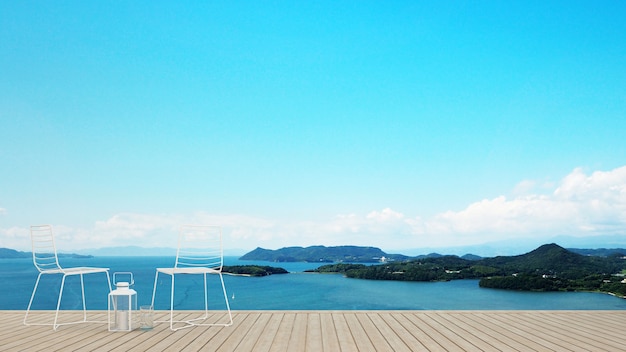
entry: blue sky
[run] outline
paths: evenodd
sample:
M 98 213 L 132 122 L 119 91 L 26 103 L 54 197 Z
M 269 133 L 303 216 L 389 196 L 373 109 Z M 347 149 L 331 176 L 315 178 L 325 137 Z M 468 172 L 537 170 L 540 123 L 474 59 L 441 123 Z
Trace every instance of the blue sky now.
M 225 247 L 246 249 L 306 245 L 370 244 L 387 250 L 465 245 L 521 239 L 542 243 L 555 236 L 626 235 L 626 20 L 626 5 L 619 1 L 515 1 L 386 2 L 350 1 L 284 2 L 278 1 L 163 2 L 1 1 L 0 14 L 0 247 L 28 249 L 28 225 L 51 222 L 58 230 L 61 248 L 74 249 L 121 245 L 175 246 L 175 227 L 182 223 L 210 223 L 224 226 Z

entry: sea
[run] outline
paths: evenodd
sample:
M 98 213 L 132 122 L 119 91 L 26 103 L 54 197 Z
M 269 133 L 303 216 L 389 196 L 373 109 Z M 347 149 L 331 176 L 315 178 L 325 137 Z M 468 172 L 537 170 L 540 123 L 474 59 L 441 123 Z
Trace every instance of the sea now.
M 235 257 L 225 257 L 225 265 L 269 265 L 286 269 L 290 273 L 259 277 L 223 275 L 229 303 L 232 310 L 622 310 L 626 309 L 626 299 L 600 293 L 578 292 L 525 292 L 480 288 L 477 280 L 455 280 L 447 282 L 410 282 L 351 279 L 339 274 L 306 273 L 305 270 L 318 268 L 321 263 L 279 263 L 259 261 L 242 261 Z M 60 258 L 61 266 L 94 266 L 110 268 L 111 280 L 115 274 L 116 281 L 129 281 L 131 272 L 138 305 L 151 305 L 157 267 L 172 267 L 175 257 L 126 257 Z M 0 259 L 0 310 L 26 310 L 38 273 L 30 259 Z M 203 309 L 202 276 L 198 275 L 176 276 L 174 301 L 175 309 Z M 86 305 L 88 310 L 107 310 L 108 290 L 105 274 L 85 275 Z M 31 309 L 56 309 L 61 275 L 44 275 L 40 284 Z M 80 297 L 80 278 L 70 276 L 66 281 L 61 306 L 62 310 L 82 309 Z M 157 281 L 154 309 L 169 309 L 171 286 L 170 276 L 160 274 Z M 225 309 L 225 304 L 218 276 L 212 274 L 209 278 L 209 309 Z

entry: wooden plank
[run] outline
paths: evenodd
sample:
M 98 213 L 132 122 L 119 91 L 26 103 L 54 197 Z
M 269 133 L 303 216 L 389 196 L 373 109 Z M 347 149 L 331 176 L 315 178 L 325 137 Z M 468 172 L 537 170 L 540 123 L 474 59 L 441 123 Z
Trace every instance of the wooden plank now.
M 154 339 L 158 342 L 151 345 L 151 350 L 160 351 L 171 351 L 179 352 L 184 350 L 191 346 L 192 351 L 197 347 L 205 345 L 219 330 L 225 328 L 220 326 L 195 326 L 175 331 L 169 330 L 169 322 L 161 323 L 166 330 L 164 331 L 167 335 L 161 339 Z M 223 312 L 210 314 L 203 323 L 210 324 L 217 323 L 223 319 Z M 147 350 L 147 344 L 142 344 L 137 346 L 137 351 Z M 239 321 L 245 317 L 245 313 L 240 316 L 234 314 L 233 319 Z M 194 315 L 190 315 L 184 318 L 190 318 Z
M 69 346 L 82 341 L 88 336 L 90 336 L 99 332 L 106 332 L 108 329 L 108 325 L 103 323 L 82 323 L 76 324 L 61 326 L 55 331 L 54 331 L 51 326 L 46 326 L 44 332 L 47 330 L 51 333 L 52 338 L 42 341 L 35 346 L 30 346 L 28 349 L 33 352 L 38 351 L 47 351 L 59 349 L 63 349 L 65 346 Z M 78 313 L 73 312 L 64 314 L 68 321 L 74 319 L 78 320 L 83 318 L 82 312 Z
M 169 321 L 167 322 L 156 323 L 152 330 L 145 331 L 140 329 L 136 329 L 129 333 L 115 333 L 127 335 L 121 342 L 119 338 L 116 342 L 110 341 L 105 345 L 98 348 L 103 349 L 111 348 L 114 352 L 115 350 L 134 351 L 143 351 L 155 349 L 155 346 L 162 346 L 157 350 L 162 351 L 172 342 L 173 332 L 169 330 Z M 178 318 L 183 319 L 187 318 L 191 314 L 184 314 L 177 315 Z M 169 315 L 166 316 L 169 320 Z M 93 348 L 95 346 L 89 346 Z
M 476 316 L 489 322 L 495 326 L 503 328 L 515 334 L 515 335 L 508 335 L 514 338 L 517 336 L 524 339 L 519 341 L 532 347 L 531 343 L 537 344 L 541 346 L 541 348 L 535 348 L 535 350 L 540 350 L 542 349 L 550 351 L 556 351 L 565 350 L 562 346 L 549 339 L 540 338 L 536 332 L 523 325 L 518 324 L 514 313 L 502 312 L 498 314 L 479 312 Z
M 1 351 L 138 351 L 142 350 L 181 351 L 215 351 L 219 349 L 231 351 L 353 351 L 364 350 L 423 351 L 500 350 L 511 351 L 623 351 L 622 335 L 626 328 L 626 311 L 320 311 L 241 311 L 234 314 L 235 325 L 228 327 L 195 327 L 174 332 L 169 330 L 169 323 L 158 323 L 153 330 L 148 332 L 137 330 L 125 333 L 108 332 L 106 324 L 78 324 L 60 327 L 56 332 L 49 326 L 26 326 L 22 324 L 24 312 L 0 311 L 0 335 L 2 339 Z M 48 311 L 33 311 L 32 318 L 38 320 L 51 318 Z M 178 312 L 176 318 L 184 318 L 201 312 Z M 80 312 L 65 312 L 64 317 L 73 318 L 83 316 Z M 158 319 L 169 318 L 167 312 L 154 312 Z M 209 317 L 210 322 L 219 320 L 224 315 L 216 314 Z M 95 316 L 105 316 L 106 312 L 95 311 Z
M 444 351 L 457 351 L 462 350 L 458 343 L 467 344 L 461 342 L 457 335 L 457 338 L 450 339 L 446 336 L 448 332 L 444 330 L 438 330 L 436 324 L 433 328 L 429 313 L 423 312 L 419 312 L 415 313 L 408 313 L 404 315 L 415 324 L 414 325 L 420 329 L 427 336 L 432 340 L 436 341 L 438 345 L 442 347 Z M 467 346 L 473 350 L 474 350 L 473 346 Z
M 239 343 L 230 350 L 233 351 L 252 351 L 259 338 L 263 332 L 265 327 L 272 315 L 266 313 L 256 312 L 249 314 L 254 314 L 255 320 L 252 326 L 247 329 L 247 331 L 241 331 L 238 325 L 234 325 L 235 330 L 233 336 L 239 336 L 244 333 L 244 335 Z
M 465 317 L 469 325 L 498 336 L 497 338 L 504 343 L 514 349 L 521 351 L 553 351 L 555 350 L 533 340 L 533 337 L 526 332 L 511 326 L 504 326 L 497 321 L 494 321 L 491 314 L 484 316 L 479 312 L 475 312 L 467 315 Z
M 266 352 L 271 350 L 274 341 L 281 324 L 284 317 L 284 312 L 277 312 L 273 313 L 267 312 L 263 315 L 269 315 L 269 319 L 263 327 L 262 332 L 257 339 L 252 350 L 250 351 L 261 352 Z
M 554 314 L 546 314 L 542 320 L 547 323 L 554 326 L 558 326 L 572 330 L 579 336 L 589 343 L 592 344 L 602 343 L 602 344 L 616 348 L 624 348 L 623 332 L 619 335 L 614 335 L 610 334 L 611 328 L 610 324 L 606 324 L 606 322 L 589 319 L 585 319 L 579 315 L 570 313 L 558 313 Z
M 523 318 L 523 313 L 514 313 L 500 314 L 493 314 L 492 317 L 496 320 L 505 325 L 517 328 L 528 333 L 528 335 L 532 337 L 533 340 L 539 342 L 544 345 L 551 345 L 553 350 L 560 351 L 564 350 L 569 351 L 585 351 L 587 350 L 574 343 L 573 344 L 567 335 L 567 331 L 561 331 L 560 333 L 556 333 L 542 329 L 538 323 L 541 321 L 539 317 L 533 321 L 529 322 Z
M 322 312 L 320 315 L 320 326 L 322 338 L 322 347 L 321 351 L 340 351 L 340 346 L 336 328 L 335 327 L 332 313 Z
M 544 321 L 550 316 L 545 313 L 535 313 L 531 314 L 527 313 L 517 314 L 519 321 L 528 324 L 534 328 L 539 330 L 545 336 L 550 336 L 551 339 L 559 340 L 564 347 L 573 350 L 582 350 L 580 351 L 592 350 L 597 351 L 596 345 L 581 336 L 582 331 L 569 329 L 561 325 L 554 326 L 549 324 Z
M 395 352 L 408 351 L 412 351 L 403 340 L 387 323 L 381 316 L 380 314 L 366 313 L 371 323 L 377 330 L 380 335 L 385 341 L 388 347 L 387 350 L 391 350 Z M 382 348 L 379 348 L 377 343 L 376 345 L 377 350 L 382 350 Z
M 423 315 L 427 316 L 423 320 L 432 330 L 445 337 L 446 340 L 442 341 L 442 343 L 446 349 L 451 350 L 471 351 L 482 352 L 480 348 L 473 344 L 468 340 L 468 336 L 460 329 L 456 325 L 446 326 L 439 321 L 437 312 L 430 312 Z
M 353 351 L 358 351 L 355 340 L 354 339 L 345 317 L 343 313 L 339 312 L 332 313 L 333 323 L 335 327 L 337 334 L 338 341 L 342 352 Z
M 446 313 L 438 315 L 438 318 L 441 319 L 441 324 L 447 326 L 449 323 L 457 326 L 468 334 L 474 345 L 484 350 L 502 349 L 502 346 L 506 346 L 506 349 L 510 351 L 518 351 L 520 350 L 505 342 L 508 339 L 501 337 L 503 336 L 487 328 L 483 325 L 477 324 L 470 324 L 466 317 L 472 313 Z
M 166 315 L 164 318 L 160 319 L 153 330 L 148 333 L 150 337 L 152 350 L 167 351 L 174 351 L 179 352 L 185 350 L 190 350 L 195 351 L 195 347 L 203 346 L 216 332 L 220 327 L 216 329 L 212 329 L 208 327 L 199 326 L 191 327 L 175 331 L 170 330 L 169 315 Z M 222 313 L 209 314 L 205 322 L 208 323 L 214 323 L 220 320 L 223 315 Z M 195 317 L 198 314 L 190 314 L 185 315 L 179 314 L 175 315 L 174 320 L 182 320 Z M 148 342 L 136 346 L 138 351 L 147 346 Z M 162 335 L 161 338 L 152 338 L 151 336 L 154 332 L 157 336 Z M 234 315 L 233 319 L 238 319 Z
M 226 351 L 230 352 L 237 349 L 238 345 L 244 340 L 248 337 L 248 332 L 252 330 L 257 321 L 259 317 L 259 313 L 248 313 L 246 319 L 245 319 L 237 324 L 229 327 L 224 327 L 224 329 L 230 330 L 231 334 L 223 342 L 220 346 L 214 345 L 205 350 Z
M 460 335 L 464 336 L 467 341 L 481 350 L 485 351 L 490 350 L 505 349 L 509 351 L 520 351 L 505 343 L 497 338 L 497 334 L 489 334 L 478 327 L 474 326 L 468 324 L 465 318 L 467 314 L 459 313 L 445 313 L 431 315 L 437 322 L 449 329 L 452 325 L 459 329 L 458 332 Z
M 78 351 L 113 351 L 122 349 L 124 350 L 129 349 L 141 342 L 141 339 L 137 340 L 137 338 L 140 334 L 145 336 L 144 339 L 154 334 L 155 336 L 157 330 L 162 332 L 158 335 L 162 338 L 169 330 L 169 322 L 157 324 L 153 330 L 149 332 L 144 332 L 137 330 L 130 332 L 108 332 L 108 327 L 105 332 L 98 334 L 97 338 L 85 340 L 77 350 Z M 178 318 L 184 319 L 188 316 L 184 313 L 176 316 Z M 169 313 L 167 317 L 169 320 Z
M 272 351 L 288 351 L 288 345 L 296 315 L 294 312 L 289 312 L 284 314 L 283 318 L 274 337 L 271 348 Z
M 626 311 L 610 311 L 602 312 L 602 314 L 598 314 L 598 312 L 591 311 L 591 314 L 587 311 L 579 311 L 574 314 L 579 318 L 579 320 L 589 324 L 599 326 L 602 331 L 603 328 L 605 332 L 611 335 L 623 336 L 624 332 L 620 326 L 620 325 L 626 318 Z
M 51 335 L 52 327 L 44 326 L 28 326 L 20 325 L 17 327 L 12 327 L 14 330 L 14 334 L 3 337 L 0 349 L 12 350 L 27 350 L 33 343 L 33 341 L 43 341 L 47 339 L 47 337 Z M 4 316 L 0 317 L 4 319 Z
M 126 333 L 127 332 L 109 332 L 106 324 L 102 329 L 92 335 L 86 333 L 84 334 L 90 338 L 85 338 L 78 342 L 72 345 L 75 351 L 95 351 L 99 349 L 104 350 L 111 349 L 117 346 L 116 340 L 119 339 L 123 335 L 129 334 L 133 334 L 132 337 L 139 332 L 134 331 Z M 126 341 L 129 339 L 127 337 Z
M 288 340 L 287 349 L 289 351 L 305 351 L 306 347 L 307 326 L 308 320 L 307 313 L 297 313 L 294 319 L 292 328 L 291 333 Z
M 400 346 L 404 345 L 409 351 L 422 350 L 426 350 L 425 345 L 415 338 L 412 333 L 405 328 L 399 321 L 394 318 L 397 314 L 382 312 L 378 312 L 374 313 L 370 313 L 372 320 L 380 319 L 390 330 L 385 334 L 390 336 L 394 333 L 399 340 L 393 343 L 389 342 L 394 347 L 394 351 L 401 351 L 405 349 Z M 382 326 L 382 323 L 376 325 Z
M 249 315 L 244 313 L 238 319 L 237 325 L 227 326 L 195 326 L 188 329 L 199 329 L 202 333 L 193 341 L 193 345 L 184 339 L 180 340 L 188 343 L 185 349 L 189 349 L 193 351 L 197 350 L 208 351 L 216 351 L 228 341 L 231 335 L 240 328 L 244 331 L 243 329 L 251 324 L 250 320 L 254 321 L 255 318 L 248 319 Z
M 357 348 L 360 351 L 371 351 L 376 350 L 368 334 L 360 323 L 357 317 L 358 313 L 345 312 L 344 315 L 346 322 L 347 323 Z
M 626 318 L 626 311 L 585 311 L 583 314 L 588 317 L 591 317 L 599 319 L 616 328 L 622 324 Z
M 443 340 L 443 337 L 439 336 L 432 336 L 422 329 L 421 326 L 423 325 L 420 317 L 410 312 L 394 314 L 394 318 L 398 320 L 405 328 L 408 331 L 429 351 L 447 351 L 437 340 Z
M 319 312 L 311 312 L 307 314 L 305 346 L 305 351 L 318 352 L 324 350 L 323 341 L 324 337 L 322 333 L 321 324 L 321 320 Z
M 355 315 L 366 334 L 374 347 L 376 351 L 389 351 L 394 350 L 388 342 L 386 338 L 376 325 L 372 321 L 367 313 L 357 313 Z M 388 338 L 392 338 L 391 334 Z
M 40 344 L 35 348 L 28 349 L 31 351 L 61 351 L 70 349 L 74 349 L 74 345 L 82 344 L 92 339 L 92 336 L 99 334 L 108 334 L 108 327 L 105 323 L 104 325 L 94 326 L 95 325 L 90 326 L 86 325 L 79 327 L 70 328 L 68 325 L 67 331 L 62 331 L 59 337 L 61 338 L 49 341 L 51 344 L 45 343 Z

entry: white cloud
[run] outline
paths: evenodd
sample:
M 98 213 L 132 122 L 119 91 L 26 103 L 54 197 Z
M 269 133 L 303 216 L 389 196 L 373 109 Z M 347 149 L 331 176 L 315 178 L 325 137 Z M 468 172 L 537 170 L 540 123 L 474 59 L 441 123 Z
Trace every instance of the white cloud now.
M 513 191 L 514 196 L 509 198 L 503 195 L 494 198 L 477 201 L 458 211 L 445 211 L 430 218 L 410 217 L 388 208 L 361 216 L 354 214 L 338 216 L 327 227 L 342 238 L 369 245 L 391 248 L 402 248 L 436 246 L 451 246 L 480 243 L 511 238 L 547 238 L 560 235 L 583 236 L 626 234 L 626 166 L 609 171 L 598 171 L 586 176 L 581 169 L 575 169 L 556 184 L 546 182 L 522 181 Z M 321 229 L 320 233 L 330 233 Z M 329 238 L 328 242 L 338 242 Z
M 404 215 L 389 208 L 386 208 L 379 212 L 375 211 L 370 212 L 367 216 L 367 219 L 371 219 L 378 222 L 389 222 L 403 219 Z
M 8 211 L 4 208 L 0 208 L 0 215 L 5 215 L 7 212 Z
M 576 169 L 564 178 L 549 195 L 528 194 L 510 199 L 502 196 L 473 203 L 461 211 L 448 211 L 436 216 L 426 224 L 426 228 L 435 233 L 456 235 L 460 238 L 466 238 L 470 235 L 475 236 L 484 236 L 484 240 L 500 239 L 504 236 L 518 236 L 527 237 L 553 235 L 572 235 L 576 236 L 606 234 L 626 234 L 626 166 L 605 172 L 595 172 L 588 176 L 580 169 Z
M 521 182 L 514 188 L 510 197 L 502 195 L 491 199 L 484 199 L 468 205 L 465 209 L 445 211 L 426 219 L 416 216 L 409 216 L 390 208 L 372 211 L 366 214 L 341 214 L 325 221 L 282 221 L 238 214 L 214 214 L 203 212 L 188 214 L 156 214 L 122 213 L 96 223 L 90 228 L 74 228 L 64 225 L 55 225 L 59 248 L 65 250 L 115 246 L 138 245 L 146 247 L 176 247 L 177 228 L 182 224 L 214 224 L 224 227 L 225 248 L 253 249 L 258 246 L 266 248 L 278 248 L 286 246 L 331 245 L 364 245 L 396 249 L 422 247 L 440 247 L 476 244 L 510 238 L 547 238 L 560 235 L 585 236 L 626 234 L 626 166 L 609 171 L 597 171 L 588 176 L 580 169 L 576 169 L 546 191 L 547 184 L 530 180 Z M 22 249 L 29 246 L 28 228 L 0 229 L 0 246 Z
M 531 194 L 535 189 L 537 185 L 537 182 L 532 180 L 524 180 L 517 184 L 513 190 L 513 194 L 516 195 L 522 196 L 523 195 Z
M 0 247 L 6 248 L 19 249 L 27 249 L 30 245 L 29 229 L 25 228 L 18 227 L 14 227 L 6 228 L 0 228 Z
M 225 234 L 231 242 L 245 242 L 262 240 L 267 237 L 273 225 L 270 221 L 263 219 L 241 215 L 219 215 L 202 212 L 197 212 L 192 214 L 162 214 L 158 215 L 130 213 L 118 214 L 107 220 L 97 222 L 95 227 L 89 237 L 100 243 L 106 242 L 106 246 L 122 246 L 130 244 L 148 247 L 176 247 L 176 236 L 179 226 L 186 224 L 206 224 L 223 226 Z

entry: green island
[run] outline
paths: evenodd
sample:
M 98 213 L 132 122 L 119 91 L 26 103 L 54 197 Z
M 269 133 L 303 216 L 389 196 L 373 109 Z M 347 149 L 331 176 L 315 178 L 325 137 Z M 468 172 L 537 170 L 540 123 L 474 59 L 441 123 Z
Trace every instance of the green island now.
M 223 273 L 235 275 L 259 277 L 272 275 L 275 274 L 286 274 L 289 272 L 283 268 L 269 266 L 249 265 L 236 265 L 234 266 L 223 266 L 222 271 Z
M 626 258 L 623 254 L 615 253 L 608 256 L 588 256 L 572 252 L 555 244 L 546 244 L 526 254 L 515 256 L 502 256 L 472 260 L 466 259 L 456 256 L 446 256 L 396 261 L 373 265 L 340 263 L 325 265 L 310 271 L 320 273 L 341 273 L 350 278 L 378 280 L 423 281 L 446 281 L 460 279 L 480 279 L 479 286 L 485 288 L 531 291 L 582 291 L 603 292 L 626 298 Z
M 398 254 L 387 254 L 380 249 L 375 247 L 349 246 L 311 246 L 307 247 L 286 247 L 275 250 L 264 249 L 259 247 L 246 254 L 239 258 L 241 260 L 257 260 L 273 262 L 320 262 L 324 263 L 345 262 L 355 262 L 370 263 L 379 262 L 382 257 L 397 260 L 404 260 L 410 258 L 406 256 Z

